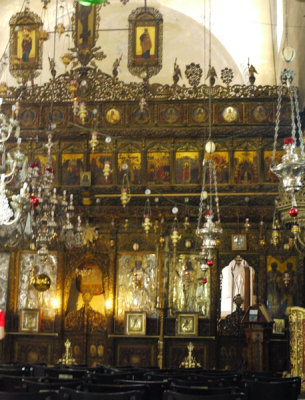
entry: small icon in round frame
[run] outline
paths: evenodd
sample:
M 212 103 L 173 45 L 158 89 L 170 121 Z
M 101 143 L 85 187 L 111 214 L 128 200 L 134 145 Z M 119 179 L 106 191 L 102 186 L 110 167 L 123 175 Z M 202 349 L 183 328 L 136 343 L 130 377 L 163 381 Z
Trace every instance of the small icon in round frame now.
M 238 111 L 235 107 L 231 106 L 228 106 L 223 110 L 222 115 L 223 119 L 227 122 L 233 122 L 237 120 L 238 116 Z

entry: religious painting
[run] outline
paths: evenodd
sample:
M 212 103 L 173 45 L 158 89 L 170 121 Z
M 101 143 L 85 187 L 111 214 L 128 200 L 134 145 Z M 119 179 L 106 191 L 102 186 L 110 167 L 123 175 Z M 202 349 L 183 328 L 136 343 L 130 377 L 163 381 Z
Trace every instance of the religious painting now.
M 258 181 L 257 153 L 254 151 L 234 151 L 234 183 L 239 184 L 250 184 L 257 183 Z
M 123 176 L 127 168 L 128 177 L 130 184 L 141 184 L 141 153 L 137 152 L 131 153 L 133 152 L 127 153 L 127 152 L 118 153 L 118 183 L 121 184 L 122 182 Z
M 145 107 L 142 110 L 139 106 L 133 113 L 132 115 L 132 119 L 133 119 L 135 123 L 141 124 L 145 124 L 149 122 L 150 118 L 150 113 L 149 109 Z
M 80 173 L 80 186 L 87 187 L 91 186 L 91 172 L 89 171 L 84 171 Z
M 108 280 L 107 270 L 109 263 L 109 257 L 106 255 L 102 255 L 99 259 L 98 264 L 95 260 L 85 257 L 78 260 L 78 264 L 74 265 L 74 273 L 66 277 L 66 281 L 65 284 L 67 289 L 65 293 L 66 295 L 64 302 L 65 302 L 66 310 L 65 327 L 72 330 L 79 329 L 79 320 L 83 320 L 83 314 L 85 305 L 89 306 L 90 311 L 89 316 L 90 329 L 95 330 L 105 330 L 106 314 L 106 303 L 107 287 L 104 283 Z
M 147 316 L 156 318 L 157 316 L 156 306 L 158 285 L 158 268 L 155 254 L 121 254 L 118 258 L 117 283 L 117 315 L 118 319 L 123 319 L 125 312 L 146 312 Z
M 208 112 L 205 106 L 196 106 L 192 111 L 192 118 L 193 122 L 200 123 L 206 122 L 208 118 Z
M 33 164 L 38 163 L 40 170 L 43 171 L 47 165 L 48 160 L 48 156 L 47 155 L 39 154 L 35 154 L 31 163 L 29 164 Z M 51 159 L 52 167 L 56 173 L 56 155 L 51 155 Z
M 33 127 L 35 124 L 37 115 L 36 112 L 30 109 L 24 109 L 20 114 L 20 123 L 21 127 Z
M 177 151 L 175 157 L 175 165 L 176 171 L 175 169 L 176 183 L 179 184 L 199 184 L 199 151 Z
M 155 56 L 155 46 L 156 26 L 143 25 L 145 26 L 136 26 L 136 58 L 143 60 L 153 60 Z
M 162 66 L 162 52 L 163 30 L 163 17 L 157 9 L 150 7 L 145 7 L 145 10 L 141 7 L 132 11 L 132 12 L 129 16 L 129 32 L 128 55 L 128 68 L 131 73 L 141 78 L 147 78 L 156 74 L 159 72 Z
M 170 181 L 170 152 L 161 151 L 159 152 L 147 152 L 147 183 L 154 184 L 168 184 Z
M 278 182 L 278 178 L 275 174 L 271 172 L 270 168 L 272 161 L 273 155 L 273 151 L 269 150 L 271 151 L 264 151 L 264 180 L 271 183 Z M 275 158 L 275 164 L 279 164 L 281 161 L 282 157 L 284 153 L 283 151 L 276 151 Z
M 267 259 L 267 300 L 266 304 L 272 318 L 278 318 L 280 319 L 285 318 L 287 307 L 291 307 L 297 305 L 297 297 L 296 299 L 298 284 L 296 258 L 295 256 L 287 257 L 289 258 L 268 256 Z
M 209 160 L 213 160 L 214 162 L 216 173 L 217 182 L 220 183 L 228 183 L 229 181 L 229 153 L 224 151 L 217 151 L 211 154 L 206 153 L 205 156 L 207 161 Z
M 121 115 L 119 110 L 115 108 L 110 108 L 106 113 L 106 121 L 110 124 L 114 125 L 119 123 L 121 120 Z
M 49 253 L 47 257 L 47 261 L 42 264 L 39 257 L 36 252 L 20 252 L 18 258 L 19 273 L 18 280 L 18 295 L 17 308 L 19 311 L 23 309 L 48 309 L 52 308 L 52 302 L 56 297 L 56 290 L 57 272 L 58 262 L 56 253 Z M 39 290 L 40 288 L 35 283 L 39 277 L 43 276 L 41 275 L 47 276 L 50 283 L 49 288 L 43 291 Z
M 273 326 L 272 333 L 274 334 L 281 335 L 285 335 L 285 319 L 274 318 L 273 321 Z
M 78 186 L 80 183 L 80 174 L 84 169 L 84 154 L 77 154 L 73 153 L 71 154 L 62 154 L 61 158 L 62 172 L 62 185 L 71 186 Z
M 94 5 L 95 4 L 86 6 L 82 5 L 77 1 L 75 4 L 75 14 L 73 17 L 73 37 L 76 49 L 78 49 L 78 59 L 82 65 L 86 65 L 91 60 L 92 56 L 90 51 L 95 45 L 98 38 L 98 32 L 97 28 L 99 23 L 99 19 L 98 6 Z
M 0 266 L 1 264 L 0 273 L 0 308 L 5 311 L 6 309 L 7 300 L 8 288 L 9 268 L 10 264 L 10 254 L 8 253 L 4 252 L 0 253 Z
M 179 111 L 177 107 L 172 106 L 168 106 L 164 108 L 161 113 L 161 116 L 164 122 L 170 124 L 174 123 L 178 121 L 180 112 Z
M 89 160 L 90 164 L 91 176 L 91 181 L 92 185 L 111 185 L 113 182 L 113 169 L 112 154 L 108 153 L 90 153 Z
M 39 332 L 40 328 L 40 310 L 38 309 L 21 309 L 19 313 L 19 331 L 24 332 Z
M 200 313 L 198 315 L 209 319 L 210 311 L 210 291 L 211 283 L 210 270 L 202 271 L 199 267 L 199 262 L 195 254 L 180 254 L 178 257 L 178 262 L 172 262 L 170 267 L 169 292 L 168 291 L 169 301 L 173 315 L 177 312 L 189 312 Z
M 255 107 L 252 111 L 252 114 L 254 118 L 256 121 L 261 123 L 266 121 L 268 120 L 269 112 L 268 108 L 265 106 L 261 104 L 256 106 Z
M 225 108 L 222 113 L 222 118 L 223 116 L 224 121 L 231 123 L 237 120 L 239 115 L 238 111 L 235 107 L 231 106 L 229 106 Z
M 34 78 L 34 73 L 37 70 L 42 68 L 42 41 L 39 40 L 39 32 L 42 26 L 42 22 L 39 16 L 27 8 L 23 11 L 18 13 L 11 17 L 9 24 L 10 24 L 10 71 L 15 78 L 21 77 L 26 80 Z
M 178 313 L 177 317 L 176 324 L 177 335 L 181 336 L 198 335 L 198 314 L 192 313 Z
M 66 116 L 65 118 L 65 113 L 63 109 L 55 108 L 51 111 L 53 112 L 49 111 L 48 116 L 48 120 L 51 122 L 56 124 L 57 125 L 61 125 L 64 121 L 65 123 Z
M 125 333 L 128 335 L 145 335 L 146 333 L 146 313 L 144 312 L 126 312 L 125 315 Z

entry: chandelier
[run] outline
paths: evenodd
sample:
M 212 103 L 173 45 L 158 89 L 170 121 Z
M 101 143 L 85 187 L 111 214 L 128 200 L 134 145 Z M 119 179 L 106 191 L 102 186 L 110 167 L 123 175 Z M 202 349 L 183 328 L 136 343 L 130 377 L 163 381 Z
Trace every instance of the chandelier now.
M 72 222 L 75 212 L 73 201 L 73 193 L 68 197 L 66 191 L 63 191 L 62 196 L 59 195 L 55 186 L 55 172 L 52 166 L 51 150 L 53 145 L 52 138 L 52 132 L 48 131 L 47 153 L 47 164 L 41 172 L 39 164 L 36 162 L 29 165 L 27 179 L 30 190 L 31 209 L 26 226 L 26 234 L 29 235 L 33 246 L 38 249 L 38 255 L 43 256 L 48 256 L 48 247 L 55 241 L 61 241 L 69 248 L 78 247 L 82 246 L 84 238 L 80 215 L 78 216 L 75 228 Z
M 304 175 L 305 167 L 305 157 L 303 139 L 299 110 L 299 106 L 296 87 L 293 85 L 294 73 L 293 71 L 285 69 L 282 74 L 282 79 L 283 85 L 287 85 L 288 92 L 290 100 L 291 116 L 291 136 L 284 139 L 284 143 L 283 148 L 284 152 L 279 163 L 275 165 L 277 143 L 280 121 L 280 114 L 283 86 L 279 87 L 275 127 L 272 163 L 270 169 L 280 180 L 279 187 L 279 199 L 276 200 L 273 221 L 271 243 L 276 246 L 279 244 L 281 231 L 288 232 L 288 238 L 283 247 L 288 250 L 294 247 L 299 251 L 305 250 L 305 242 L 302 238 L 302 231 L 305 227 Z
M 12 246 L 18 241 L 23 224 L 25 216 L 30 204 L 27 184 L 23 183 L 26 172 L 26 156 L 21 152 L 20 145 L 21 147 L 20 128 L 18 118 L 20 109 L 18 100 L 12 107 L 11 119 L 4 113 L 0 111 L 0 151 L 2 161 L 0 167 L 0 243 Z M 14 137 L 17 141 L 17 145 L 15 151 L 8 152 L 6 143 Z M 19 193 L 11 195 L 10 191 L 8 190 L 7 186 L 14 183 L 21 187 Z M 0 99 L 0 109 L 2 104 L 2 99 Z M 11 200 L 9 201 L 10 196 Z

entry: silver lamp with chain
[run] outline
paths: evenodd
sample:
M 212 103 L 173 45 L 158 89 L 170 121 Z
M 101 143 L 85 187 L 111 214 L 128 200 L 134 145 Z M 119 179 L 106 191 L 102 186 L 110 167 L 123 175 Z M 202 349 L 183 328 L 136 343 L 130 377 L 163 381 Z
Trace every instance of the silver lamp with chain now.
M 271 243 L 276 246 L 279 242 L 279 236 L 281 228 L 290 228 L 290 233 L 288 241 L 283 247 L 288 249 L 294 246 L 300 251 L 300 246 L 305 248 L 305 243 L 300 236 L 301 228 L 305 227 L 305 210 L 303 198 L 304 184 L 303 180 L 305 169 L 305 157 L 303 139 L 299 110 L 299 106 L 296 87 L 293 85 L 294 73 L 293 71 L 285 69 L 282 74 L 282 82 L 286 84 L 290 100 L 291 116 L 291 136 L 284 139 L 283 154 L 279 163 L 275 165 L 277 143 L 280 124 L 280 114 L 282 98 L 283 86 L 279 86 L 274 138 L 272 164 L 271 162 L 270 170 L 280 179 L 279 188 L 279 199 L 276 203 L 273 222 Z

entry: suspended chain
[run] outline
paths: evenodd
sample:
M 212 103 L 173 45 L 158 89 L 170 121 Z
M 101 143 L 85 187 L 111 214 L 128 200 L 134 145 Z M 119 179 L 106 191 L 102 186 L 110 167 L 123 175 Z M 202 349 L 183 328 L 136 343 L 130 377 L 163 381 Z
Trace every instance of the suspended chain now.
M 279 129 L 280 119 L 281 106 L 282 96 L 282 86 L 280 86 L 278 90 L 278 96 L 276 113 L 275 128 L 274 140 L 273 147 L 273 151 L 271 167 L 272 166 L 275 164 L 275 159 L 277 143 Z
M 295 104 L 295 111 L 297 123 L 297 131 L 299 138 L 299 143 L 301 155 L 301 157 L 304 161 L 305 158 L 304 147 L 302 131 L 300 115 L 299 109 L 299 105 L 297 95 L 297 90 L 295 86 L 293 88 L 293 93 Z
M 294 98 L 294 86 L 290 86 L 289 89 L 290 98 L 291 110 L 291 128 L 292 126 L 291 132 L 291 136 L 294 140 L 295 145 L 296 143 L 296 132 L 295 115 Z
M 201 222 L 203 207 L 205 187 L 206 177 L 206 162 L 204 158 L 203 167 L 203 178 L 201 191 L 199 208 L 198 217 L 197 227 L 196 232 L 199 232 Z
M 215 198 L 216 212 L 217 216 L 217 220 L 220 224 L 220 216 L 219 199 L 218 194 L 217 183 L 216 168 L 214 162 L 213 164 L 213 174 L 214 182 Z

